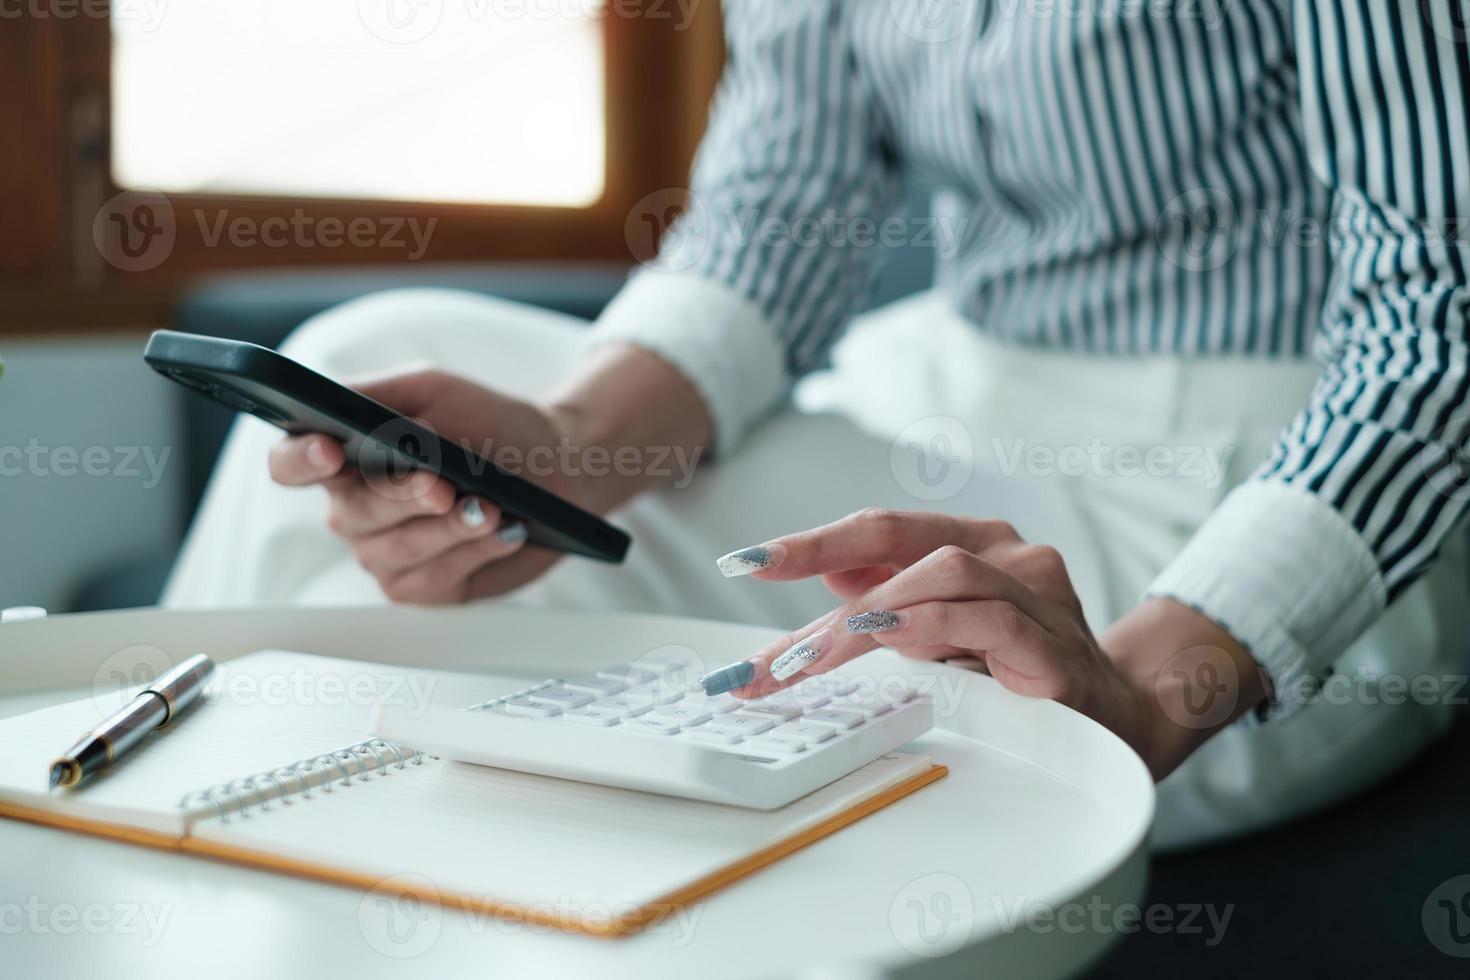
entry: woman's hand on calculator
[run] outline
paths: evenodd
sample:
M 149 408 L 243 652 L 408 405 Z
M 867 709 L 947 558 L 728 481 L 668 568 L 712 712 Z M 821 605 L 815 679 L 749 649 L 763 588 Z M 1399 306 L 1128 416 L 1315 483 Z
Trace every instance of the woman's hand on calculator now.
M 818 575 L 844 605 L 763 649 L 746 662 L 715 672 L 725 678 L 751 678 L 735 695 L 760 698 L 809 674 L 826 672 L 882 645 L 918 659 L 956 661 L 983 668 L 1005 687 L 1020 694 L 1054 699 L 1094 718 L 1128 741 L 1161 778 L 1201 742 L 1265 696 L 1264 683 L 1249 653 L 1222 628 L 1195 611 L 1162 597 L 1145 600 L 1098 640 L 1090 629 L 1062 558 L 1054 548 L 1026 542 L 1008 523 L 931 513 L 866 510 L 816 529 L 793 534 L 724 557 L 719 564 L 727 575 L 752 574 L 766 581 L 790 581 Z M 1174 679 L 1198 664 L 1178 660 L 1197 654 L 1223 677 L 1233 678 L 1233 711 L 1206 725 L 1191 724 L 1180 706 L 1191 690 Z

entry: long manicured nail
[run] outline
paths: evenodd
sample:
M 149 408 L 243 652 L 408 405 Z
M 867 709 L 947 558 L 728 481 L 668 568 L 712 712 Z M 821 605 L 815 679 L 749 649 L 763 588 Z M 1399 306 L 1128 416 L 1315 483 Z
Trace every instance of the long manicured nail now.
M 481 528 L 486 522 L 486 516 L 478 498 L 470 497 L 461 504 L 460 511 L 462 520 L 466 527 L 472 530 Z
M 516 521 L 504 525 L 495 532 L 495 537 L 504 544 L 514 544 L 525 540 L 528 536 L 528 529 L 525 523 L 520 521 Z
M 748 661 L 739 661 L 706 674 L 698 679 L 707 696 L 715 696 L 747 685 L 754 679 L 755 673 L 754 665 Z
M 783 681 L 816 663 L 831 647 L 833 639 L 832 630 L 824 628 L 794 645 L 774 660 L 770 666 L 771 677 L 777 681 Z
M 848 617 L 845 622 L 846 628 L 850 634 L 873 634 L 896 628 L 901 625 L 902 619 L 898 612 L 883 610 L 866 612 Z
M 774 566 L 785 558 L 785 548 L 778 545 L 760 545 L 737 550 L 717 559 L 717 565 L 722 574 L 728 578 L 744 576 Z

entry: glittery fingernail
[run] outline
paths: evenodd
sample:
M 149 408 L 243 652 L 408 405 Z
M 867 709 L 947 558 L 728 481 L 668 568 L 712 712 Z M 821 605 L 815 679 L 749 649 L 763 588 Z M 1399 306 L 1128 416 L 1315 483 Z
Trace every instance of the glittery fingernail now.
M 461 517 L 466 527 L 473 530 L 482 527 L 487 520 L 482 506 L 477 498 L 471 497 L 466 499 L 460 508 Z
M 869 634 L 881 632 L 899 627 L 901 620 L 900 613 L 881 609 L 851 616 L 846 619 L 845 624 L 849 633 L 860 634 Z
M 833 635 L 830 629 L 824 628 L 794 645 L 774 660 L 770 666 L 771 677 L 777 681 L 784 681 L 798 672 L 807 669 L 825 655 L 832 645 Z
M 769 546 L 761 545 L 737 550 L 717 559 L 717 565 L 722 574 L 728 578 L 744 576 L 778 564 L 785 558 L 785 548 L 778 545 Z
M 528 528 L 523 522 L 517 521 L 500 527 L 495 533 L 495 537 L 503 543 L 508 544 L 518 543 L 528 538 Z

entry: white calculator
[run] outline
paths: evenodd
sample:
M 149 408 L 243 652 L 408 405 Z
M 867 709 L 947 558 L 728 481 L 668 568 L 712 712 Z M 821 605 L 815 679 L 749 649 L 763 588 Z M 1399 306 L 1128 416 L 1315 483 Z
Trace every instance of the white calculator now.
M 374 715 L 374 733 L 417 750 L 456 760 L 550 776 L 760 809 L 775 809 L 841 777 L 927 732 L 933 725 L 933 700 L 903 685 L 835 673 L 816 675 L 761 700 L 742 700 L 726 694 L 710 697 L 685 676 L 642 664 L 618 664 L 596 672 L 561 680 L 550 679 L 468 708 L 380 706 Z

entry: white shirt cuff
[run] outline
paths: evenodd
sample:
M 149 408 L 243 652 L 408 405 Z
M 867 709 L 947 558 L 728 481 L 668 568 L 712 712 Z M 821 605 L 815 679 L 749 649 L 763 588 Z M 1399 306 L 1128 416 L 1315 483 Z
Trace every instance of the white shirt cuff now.
M 1264 718 L 1286 717 L 1309 701 L 1333 662 L 1382 612 L 1386 605 L 1386 588 L 1371 549 L 1340 513 L 1315 495 L 1291 485 L 1254 480 L 1235 489 L 1209 517 L 1184 549 L 1151 585 L 1147 594 L 1167 597 L 1193 607 L 1222 626 L 1247 647 L 1272 681 L 1273 697 Z
M 753 424 L 768 414 L 788 393 L 792 382 L 784 366 L 784 351 L 776 332 L 754 303 L 714 280 L 696 274 L 642 269 L 621 289 L 589 333 L 588 343 L 593 346 L 615 341 L 635 344 L 662 356 L 688 377 L 703 398 L 713 418 L 717 456 L 735 449 Z

